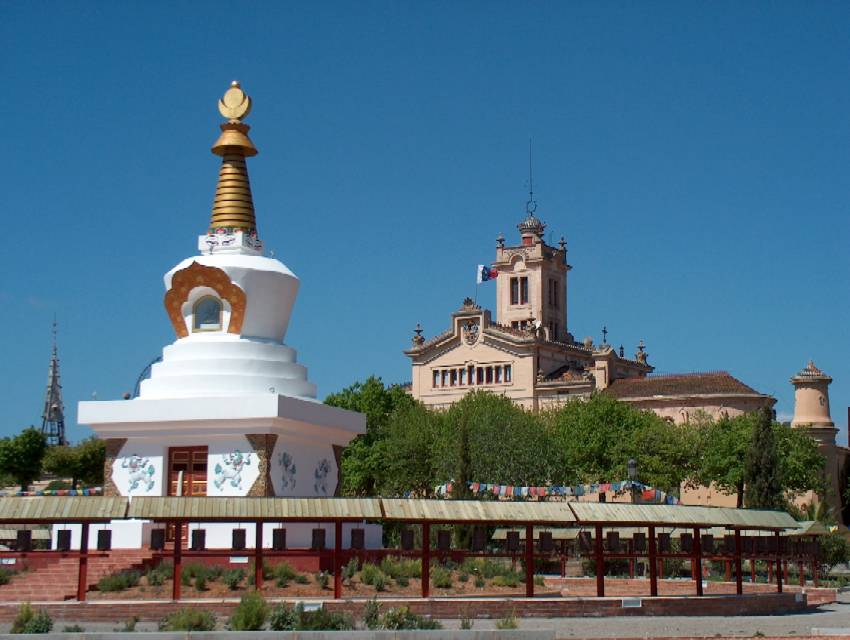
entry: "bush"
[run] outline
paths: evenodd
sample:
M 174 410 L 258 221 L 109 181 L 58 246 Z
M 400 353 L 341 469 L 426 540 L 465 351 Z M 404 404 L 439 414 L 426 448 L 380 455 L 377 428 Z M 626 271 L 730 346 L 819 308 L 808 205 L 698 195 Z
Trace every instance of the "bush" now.
M 170 614 L 160 621 L 159 626 L 159 631 L 211 631 L 215 629 L 216 623 L 215 615 L 209 611 L 201 609 L 186 607 L 174 612 Z
M 498 620 L 496 624 L 496 628 L 500 630 L 518 629 L 518 621 L 515 615 L 515 611 L 512 611 L 511 614 L 504 618 Z
M 357 558 L 351 558 L 347 564 L 343 567 L 342 572 L 342 579 L 346 584 L 350 584 L 357 572 L 359 567 Z
M 315 630 L 319 631 L 324 630 L 354 630 L 353 620 L 346 614 L 331 612 L 323 608 L 318 609 L 314 611 L 305 611 L 303 603 L 299 603 L 296 608 L 296 612 L 298 619 L 298 630 L 310 631 Z
M 166 580 L 173 577 L 173 566 L 169 563 L 162 562 L 156 566 L 148 569 L 145 575 L 148 585 L 153 586 L 162 586 Z
M 474 583 L 475 588 L 479 589 L 484 588 L 486 584 L 484 578 L 480 576 L 476 576 Z
M 81 633 L 85 632 L 85 628 L 77 624 L 72 625 L 67 625 L 63 627 L 63 633 Z
M 11 634 L 35 634 L 48 633 L 52 630 L 53 624 L 52 618 L 47 612 L 42 610 L 34 611 L 28 602 L 22 604 L 14 621 L 10 630 Z
M 374 585 L 374 582 L 378 575 L 382 573 L 377 565 L 370 563 L 364 563 L 360 573 L 360 579 L 362 583 L 370 586 Z
M 139 622 L 138 616 L 133 616 L 126 620 L 124 626 L 120 631 L 125 632 L 135 632 L 137 623 Z
M 230 569 L 222 573 L 222 580 L 227 587 L 231 590 L 237 590 L 245 577 L 245 571 L 239 567 L 235 569 Z
M 388 556 L 383 558 L 380 564 L 380 570 L 385 574 L 394 580 L 398 580 L 398 578 L 403 577 L 408 578 L 421 577 L 421 564 L 418 560 L 404 559 L 398 559 Z
M 271 567 L 270 576 L 274 578 L 278 581 L 287 581 L 294 579 L 297 575 L 297 573 L 291 565 L 290 566 L 286 561 Z
M 438 621 L 413 614 L 407 606 L 401 606 L 403 607 L 393 608 L 386 612 L 382 618 L 382 627 L 389 630 L 409 630 L 432 629 L 440 629 L 441 625 Z
M 276 606 L 271 612 L 269 619 L 269 626 L 271 630 L 278 631 L 286 631 L 295 630 L 298 625 L 298 616 L 294 608 L 283 603 Z
M 458 580 L 463 583 L 464 583 L 468 582 L 470 577 L 468 573 L 462 572 L 458 575 Z
M 386 585 L 387 579 L 383 573 L 379 573 L 374 580 L 373 585 L 376 591 L 381 592 L 386 590 Z
M 847 562 L 850 557 L 850 544 L 839 531 L 835 531 L 820 537 L 820 551 L 821 573 L 825 578 L 836 565 Z
M 535 575 L 533 581 L 535 586 L 544 587 L 545 585 L 544 577 L 540 575 Z
M 395 580 L 397 585 L 401 587 L 405 587 L 409 586 L 409 578 L 405 576 L 400 576 Z
M 431 579 L 434 586 L 438 588 L 450 588 L 453 586 L 452 575 L 450 571 L 441 567 L 436 566 L 432 568 Z
M 239 604 L 230 618 L 228 624 L 229 629 L 235 631 L 254 631 L 261 630 L 264 626 L 268 616 L 268 606 L 262 595 L 257 591 L 252 591 L 242 596 Z
M 368 600 L 364 608 L 363 617 L 364 623 L 368 629 L 374 630 L 380 627 L 380 607 L 375 597 Z
M 137 586 L 141 577 L 140 572 L 132 570 L 130 571 L 122 571 L 105 576 L 98 581 L 97 586 L 98 590 L 102 592 L 113 592 L 122 591 L 129 588 Z
M 301 584 L 307 584 L 309 583 L 309 579 L 306 575 L 302 574 L 297 574 L 294 579 L 296 583 Z
M 499 575 L 494 577 L 492 581 L 493 586 L 514 588 L 517 587 L 520 581 L 518 575 L 514 573 L 507 573 L 509 574 Z
M 206 580 L 205 576 L 201 575 L 196 577 L 194 582 L 194 586 L 196 591 L 201 592 L 207 590 Z
M 323 571 L 316 574 L 316 582 L 323 591 L 329 588 L 329 573 Z
M 0 585 L 4 585 L 9 583 L 11 579 L 15 572 L 5 567 L 0 567 Z

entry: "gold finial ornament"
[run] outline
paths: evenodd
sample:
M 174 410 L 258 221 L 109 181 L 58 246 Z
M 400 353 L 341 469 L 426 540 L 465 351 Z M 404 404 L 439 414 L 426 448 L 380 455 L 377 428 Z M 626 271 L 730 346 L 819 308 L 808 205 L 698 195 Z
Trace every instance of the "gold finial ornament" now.
M 234 81 L 218 103 L 219 113 L 229 120 L 220 126 L 222 133 L 211 149 L 213 153 L 222 157 L 222 162 L 212 210 L 210 231 L 214 232 L 219 229 L 229 229 L 256 232 L 256 223 L 252 196 L 245 158 L 255 156 L 258 152 L 247 134 L 250 127 L 240 121 L 250 113 L 252 104 L 249 96 L 243 91 L 238 82 Z
M 248 115 L 251 109 L 251 99 L 241 88 L 239 82 L 234 80 L 230 87 L 219 101 L 219 111 L 223 117 L 233 120 L 240 120 Z

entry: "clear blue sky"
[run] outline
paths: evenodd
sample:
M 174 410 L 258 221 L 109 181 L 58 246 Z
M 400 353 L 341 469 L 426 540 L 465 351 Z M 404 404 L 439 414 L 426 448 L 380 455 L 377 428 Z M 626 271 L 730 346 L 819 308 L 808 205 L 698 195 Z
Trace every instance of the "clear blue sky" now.
M 0 2 L 2 154 L 3 279 L 0 288 L 5 363 L 0 372 L 0 435 L 40 421 L 54 312 L 60 321 L 60 353 L 70 438 L 88 433 L 76 425 L 76 402 L 92 397 L 114 399 L 132 388 L 139 371 L 175 337 L 162 306 L 162 273 L 193 252 L 207 224 L 219 162 L 209 151 L 220 121 L 215 101 L 235 78 L 254 98 L 252 137 L 261 153 L 249 163 L 262 238 L 303 282 L 288 336 L 323 396 L 374 373 L 389 381 L 410 380 L 406 348 L 417 320 L 430 336 L 447 328 L 450 314 L 474 289 L 474 267 L 493 258 L 497 233 L 514 241 L 526 198 L 528 138 L 534 137 L 538 212 L 555 239 L 566 235 L 570 249 L 569 328 L 578 338 L 610 329 L 609 341 L 632 352 L 640 337 L 646 340 L 651 363 L 663 372 L 725 369 L 759 390 L 777 396 L 780 415 L 793 410 L 790 377 L 810 358 L 835 378 L 831 391 L 833 417 L 844 429 L 850 397 L 848 303 L 850 160 L 850 4 L 837 2 L 534 2 L 146 3 Z M 492 284 L 478 298 L 492 308 Z

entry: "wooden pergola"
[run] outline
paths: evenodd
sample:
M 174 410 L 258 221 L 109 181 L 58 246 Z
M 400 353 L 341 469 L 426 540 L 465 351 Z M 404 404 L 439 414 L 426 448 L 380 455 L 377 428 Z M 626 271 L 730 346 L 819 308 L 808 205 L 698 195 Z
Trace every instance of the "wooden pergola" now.
M 782 592 L 782 560 L 806 558 L 813 562 L 818 554 L 817 531 L 807 533 L 809 540 L 792 542 L 783 532 L 800 531 L 798 524 L 785 512 L 703 507 L 579 502 L 513 502 L 376 498 L 162 497 L 111 498 L 107 497 L 0 497 L 0 525 L 81 525 L 80 548 L 46 551 L 0 551 L 0 557 L 24 557 L 28 554 L 55 554 L 79 558 L 77 600 L 85 600 L 87 559 L 89 552 L 89 525 L 130 518 L 173 527 L 174 543 L 166 550 L 162 534 L 156 550 L 160 557 L 171 557 L 174 567 L 172 599 L 181 598 L 181 574 L 184 557 L 223 557 L 236 555 L 253 555 L 256 587 L 262 586 L 264 559 L 306 556 L 329 560 L 334 573 L 334 599 L 342 596 L 341 568 L 347 560 L 377 554 L 419 558 L 422 566 L 422 598 L 430 597 L 430 559 L 453 554 L 463 557 L 520 557 L 524 559 L 526 597 L 534 597 L 534 558 L 552 557 L 539 532 L 546 529 L 577 531 L 577 540 L 595 560 L 597 596 L 605 596 L 605 560 L 616 558 L 647 558 L 651 596 L 658 596 L 658 563 L 668 558 L 691 559 L 696 596 L 703 595 L 702 562 L 705 557 L 725 559 L 734 564 L 737 593 L 743 594 L 742 557 L 755 557 L 776 564 L 777 590 Z M 497 526 L 524 531 L 524 548 L 487 552 L 481 536 L 473 536 L 472 550 L 452 549 L 449 534 L 438 535 L 437 550 L 431 549 L 431 528 L 446 525 L 471 525 L 483 533 L 483 527 Z M 207 523 L 255 524 L 253 549 L 242 543 L 229 549 L 184 548 L 182 531 L 192 525 Z M 335 536 L 332 550 L 317 542 L 309 549 L 290 549 L 275 536 L 270 548 L 263 539 L 263 524 L 333 523 Z M 412 526 L 421 527 L 422 548 L 414 549 L 413 535 L 403 535 L 401 549 L 364 550 L 362 529 L 353 529 L 349 546 L 343 546 L 343 524 L 367 522 L 401 523 L 409 532 Z M 670 535 L 658 530 L 678 528 L 682 549 L 674 552 L 669 545 Z M 633 537 L 626 549 L 621 548 L 617 531 L 626 527 Z M 716 531 L 725 531 L 722 552 L 714 549 Z

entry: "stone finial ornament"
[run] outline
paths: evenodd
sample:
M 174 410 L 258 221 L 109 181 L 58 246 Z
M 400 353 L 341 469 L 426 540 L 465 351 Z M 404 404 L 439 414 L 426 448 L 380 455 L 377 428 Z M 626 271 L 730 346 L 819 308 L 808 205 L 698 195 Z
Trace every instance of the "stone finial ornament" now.
M 420 323 L 417 324 L 414 330 L 415 334 L 412 339 L 412 342 L 415 347 L 421 346 L 425 341 L 424 337 L 422 336 L 423 330 Z
M 230 87 L 219 101 L 218 105 L 219 111 L 222 116 L 232 121 L 239 121 L 249 115 L 252 105 L 251 98 L 242 90 L 238 81 L 234 80 Z

